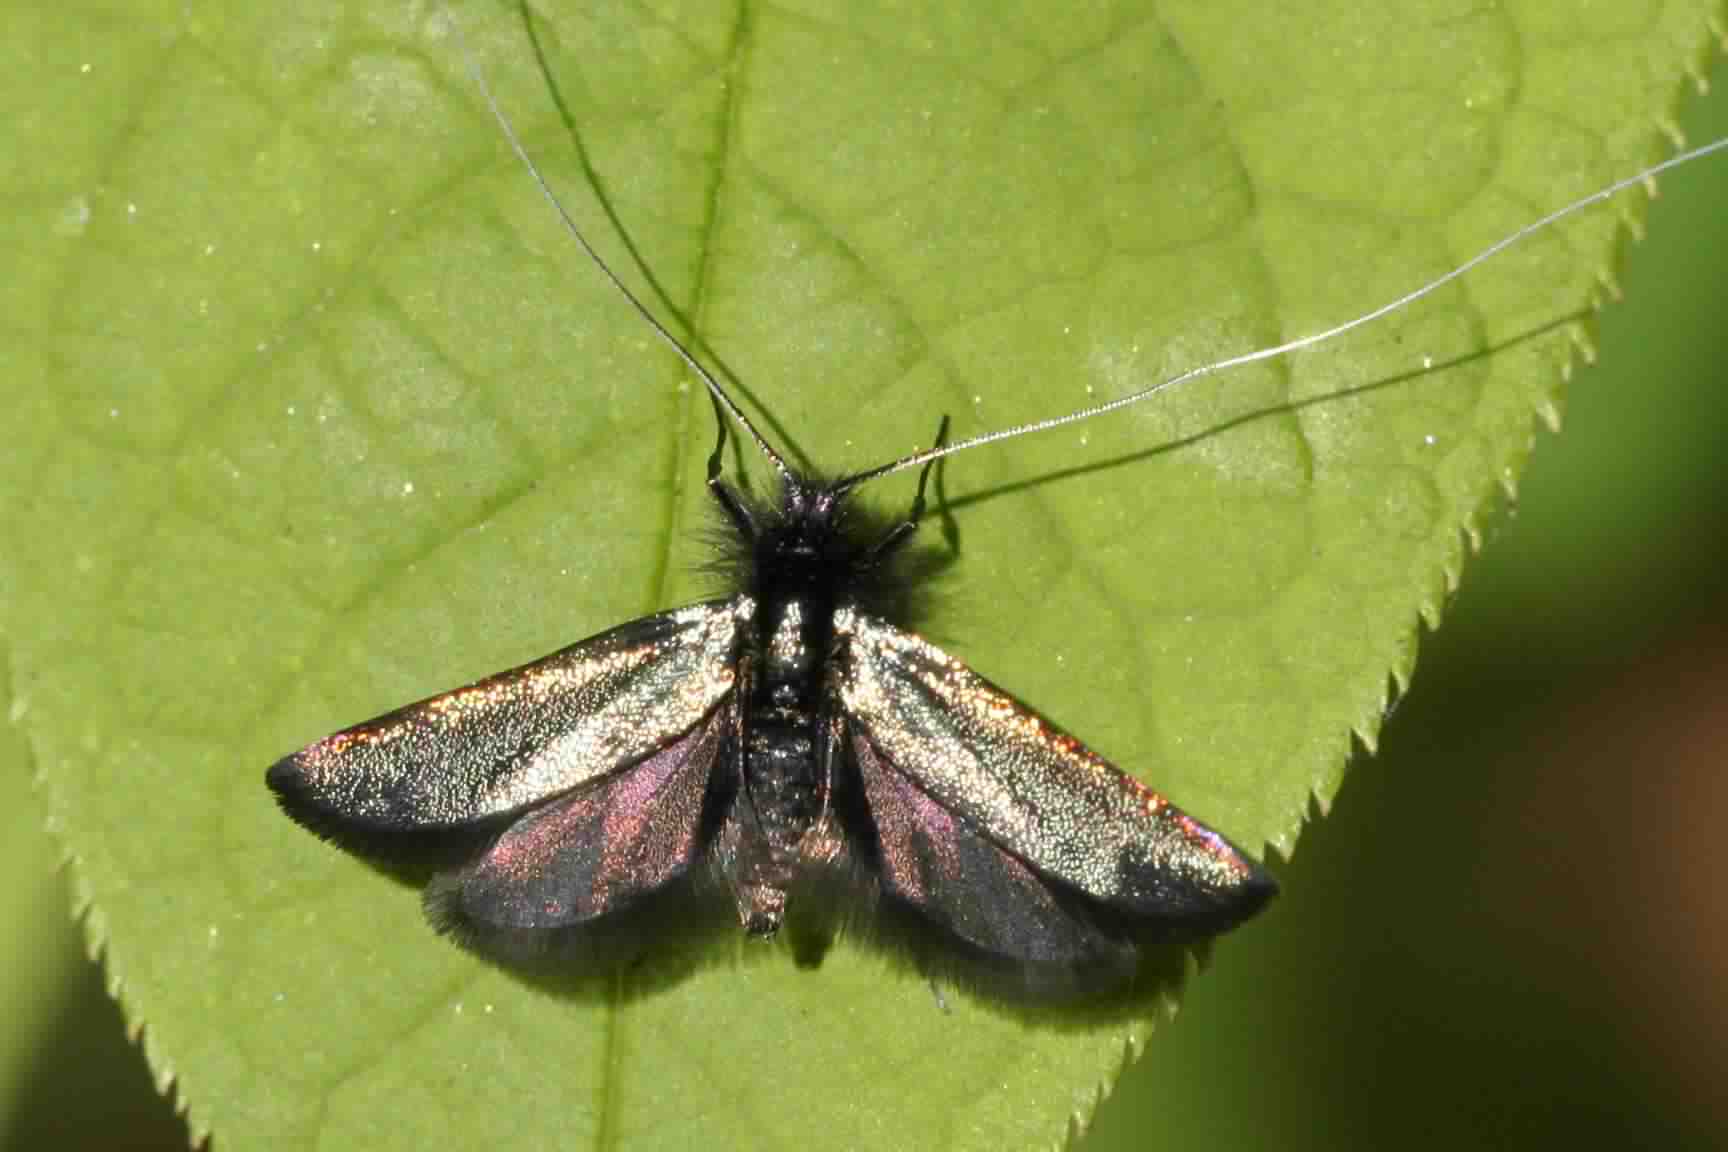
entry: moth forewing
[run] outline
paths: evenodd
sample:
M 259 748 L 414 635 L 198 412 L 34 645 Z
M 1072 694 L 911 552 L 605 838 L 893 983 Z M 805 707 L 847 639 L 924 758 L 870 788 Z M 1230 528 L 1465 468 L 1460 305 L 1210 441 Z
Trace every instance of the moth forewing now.
M 934 645 L 857 611 L 841 612 L 836 630 L 844 639 L 840 693 L 849 719 L 889 771 L 897 772 L 948 813 L 1046 877 L 1090 898 L 1171 930 L 1220 931 L 1256 913 L 1277 889 L 1269 876 L 1221 835 L 1199 823 Z
M 741 596 L 635 620 L 533 662 L 402 708 L 328 736 L 272 765 L 266 779 L 286 811 L 300 823 L 339 840 L 364 840 L 366 834 L 454 828 L 519 811 L 637 762 L 692 729 L 732 691 L 737 646 L 754 606 Z

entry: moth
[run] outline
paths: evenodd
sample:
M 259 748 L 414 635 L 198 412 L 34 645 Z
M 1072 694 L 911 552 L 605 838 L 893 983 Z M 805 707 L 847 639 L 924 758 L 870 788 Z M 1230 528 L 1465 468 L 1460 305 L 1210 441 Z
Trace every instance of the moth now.
M 1148 943 L 1218 935 L 1257 914 L 1278 890 L 1268 872 L 1240 848 L 1063 731 L 961 661 L 896 622 L 892 609 L 934 464 L 960 451 L 1102 415 L 1208 373 L 1314 344 L 1408 304 L 1550 222 L 1705 150 L 1693 151 L 1551 214 L 1399 301 L 1323 333 L 1205 366 L 1128 395 L 1066 415 L 947 443 L 835 480 L 793 469 L 706 368 L 611 270 L 558 201 L 470 61 L 470 67 L 504 134 L 588 258 L 706 386 L 718 428 L 707 483 L 737 557 L 732 594 L 628 622 L 536 661 L 337 732 L 271 765 L 265 779 L 290 817 L 345 846 L 387 859 L 408 834 L 470 831 L 478 849 L 432 876 L 424 900 L 432 923 L 483 954 L 510 960 L 603 939 L 622 917 L 678 886 L 722 894 L 747 935 L 770 938 L 782 928 L 794 893 L 827 884 L 857 904 L 907 917 L 999 989 L 1031 996 L 1088 994 L 1129 984 Z M 721 476 L 729 426 L 742 430 L 776 475 L 775 497 L 759 502 Z M 904 518 L 884 526 L 857 512 L 852 499 L 866 482 L 918 467 L 917 494 Z
M 629 622 L 537 661 L 338 732 L 272 765 L 266 778 L 287 813 L 310 828 L 365 850 L 400 832 L 504 826 L 471 861 L 434 877 L 425 894 L 430 919 L 482 953 L 509 959 L 554 949 L 670 885 L 707 872 L 730 894 L 744 932 L 766 938 L 780 930 L 791 891 L 835 880 L 863 902 L 889 901 L 925 921 L 986 986 L 1037 996 L 1122 986 L 1145 940 L 1218 933 L 1255 914 L 1277 887 L 1247 854 L 960 662 L 876 610 L 893 602 L 899 562 L 924 510 L 927 460 L 908 516 L 874 535 L 848 499 L 871 472 L 825 482 L 792 469 L 709 376 L 719 433 L 707 484 L 734 538 L 740 588 L 732 595 Z M 759 504 L 720 477 L 727 416 L 741 424 L 777 473 L 777 500 Z
M 780 484 L 776 503 L 754 504 L 719 477 L 717 449 L 708 485 L 738 541 L 743 586 L 733 595 L 629 622 L 543 659 L 339 732 L 273 765 L 267 779 L 290 816 L 350 841 L 403 830 L 508 822 L 474 860 L 434 878 L 425 897 L 432 920 L 483 952 L 519 957 L 586 929 L 692 873 L 710 872 L 730 894 L 748 935 L 774 936 L 803 873 L 820 872 L 919 914 L 970 960 L 1029 993 L 1115 985 L 1131 976 L 1139 943 L 1148 935 L 1217 933 L 1255 914 L 1276 889 L 1268 875 L 1235 846 L 1058 729 L 946 652 L 871 610 L 919 516 L 923 493 L 906 519 L 875 538 L 859 533 L 846 503 L 856 478 L 822 483 L 773 460 Z

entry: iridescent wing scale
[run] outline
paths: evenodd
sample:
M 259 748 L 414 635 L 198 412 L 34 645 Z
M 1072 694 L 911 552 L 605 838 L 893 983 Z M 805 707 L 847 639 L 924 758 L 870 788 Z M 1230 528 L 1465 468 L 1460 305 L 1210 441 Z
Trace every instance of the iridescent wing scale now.
M 368 833 L 455 828 L 528 808 L 641 761 L 687 736 L 732 693 L 742 632 L 753 612 L 753 602 L 741 595 L 634 620 L 529 664 L 404 707 L 321 740 L 273 765 L 266 777 L 286 811 L 302 824 L 336 839 L 364 839 Z M 710 744 L 685 740 L 681 747 L 711 755 Z
M 983 947 L 996 932 L 986 921 L 1008 902 L 979 895 L 963 906 L 940 907 L 969 890 L 988 870 L 992 886 L 1031 892 L 1031 880 L 1053 881 L 1052 899 L 1070 891 L 1126 916 L 1135 928 L 1212 934 L 1254 914 L 1275 891 L 1275 884 L 1253 861 L 1217 832 L 1203 826 L 929 642 L 852 608 L 835 617 L 840 644 L 837 690 L 873 820 L 884 831 L 879 869 L 884 885 L 907 901 L 934 910 Z M 1013 859 L 999 862 L 958 836 L 938 833 L 943 820 L 962 833 L 974 833 Z
M 882 891 L 936 927 L 979 964 L 979 969 L 957 969 L 957 974 L 999 986 L 1005 991 L 1060 993 L 1082 987 L 1119 985 L 1134 971 L 1135 951 L 1132 943 L 1104 929 L 1074 900 L 1065 898 L 1023 861 L 1003 850 L 917 787 L 908 775 L 891 766 L 855 726 L 848 740 L 869 821 L 852 835 L 854 856 L 860 842 L 870 845 L 868 870 Z M 905 942 L 917 950 L 921 940 L 914 934 Z M 926 958 L 939 961 L 944 953 L 937 951 Z
M 703 852 L 703 819 L 716 760 L 729 738 L 734 706 L 729 700 L 694 728 L 640 762 L 569 793 L 516 819 L 481 855 L 463 867 L 434 877 L 424 896 L 428 917 L 440 928 L 485 951 L 508 956 L 530 956 L 550 949 L 555 939 L 602 916 L 630 908 L 686 874 Z

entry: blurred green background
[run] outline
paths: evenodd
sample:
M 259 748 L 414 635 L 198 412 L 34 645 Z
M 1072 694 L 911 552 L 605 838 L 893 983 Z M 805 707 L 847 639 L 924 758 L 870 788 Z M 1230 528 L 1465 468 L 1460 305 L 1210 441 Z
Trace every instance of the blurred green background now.
M 1378 756 L 1361 755 L 1331 814 L 1304 836 L 1273 911 L 1219 948 L 1210 970 L 1104 1107 L 1084 1146 L 1091 1152 L 1204 1143 L 1208 1148 L 1728 1147 L 1728 910 L 1717 849 L 1728 811 L 1728 323 L 1728 157 L 1667 177 L 1647 240 L 1627 253 L 1623 301 L 1600 319 L 1601 362 L 1570 385 L 1564 436 L 1547 438 L 1437 635 L 1426 638 L 1414 687 L 1387 726 Z M 0 914 L 12 928 L 0 950 L 0 1148 L 184 1148 L 186 1132 L 159 1096 L 64 911 L 69 900 L 19 766 L 27 761 L 13 731 L 0 726 Z M 1694 102 L 1683 124 L 1691 141 L 1728 134 L 1728 68 L 1718 67 L 1714 96 Z

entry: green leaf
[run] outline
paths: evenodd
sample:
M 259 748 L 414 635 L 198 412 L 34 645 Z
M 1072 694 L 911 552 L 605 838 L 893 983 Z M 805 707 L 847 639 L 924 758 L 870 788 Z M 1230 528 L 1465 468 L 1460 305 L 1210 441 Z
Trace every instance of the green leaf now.
M 0 19 L 7 171 L 0 614 L 15 719 L 39 768 L 95 936 L 160 1077 L 178 1079 L 196 1127 L 238 1146 L 673 1145 L 1003 1148 L 1057 1143 L 1151 1029 L 1150 1017 L 1049 1029 L 964 1000 L 942 1015 L 924 985 L 845 945 L 813 973 L 755 947 L 660 994 L 599 1002 L 548 998 L 438 942 L 420 921 L 415 895 L 311 840 L 277 814 L 261 784 L 263 765 L 326 731 L 696 594 L 710 415 L 670 357 L 584 263 L 486 118 L 439 7 L 312 4 L 287 7 L 10 5 Z M 1216 1 L 1190 5 L 1048 6 L 609 7 L 537 18 L 544 73 L 516 12 L 477 4 L 460 15 L 483 68 L 562 194 L 611 255 L 622 250 L 583 177 L 583 155 L 657 283 L 796 454 L 832 470 L 863 467 L 928 441 L 945 410 L 962 435 L 1112 397 L 1189 366 L 1323 327 L 1392 298 L 1530 219 L 1647 161 L 1721 7 L 1703 0 L 1634 11 L 1547 3 L 1462 11 L 1444 3 L 1306 5 L 1291 15 Z M 930 631 L 972 663 L 1240 842 L 1290 851 L 1310 800 L 1331 800 L 1353 732 L 1371 743 L 1392 682 L 1409 678 L 1419 615 L 1433 621 L 1495 490 L 1510 484 L 1556 394 L 1635 197 L 1542 235 L 1419 308 L 1302 356 L 1203 381 L 1109 419 L 955 458 L 944 477 L 959 542 Z M 874 494 L 888 508 L 910 499 L 905 477 Z

